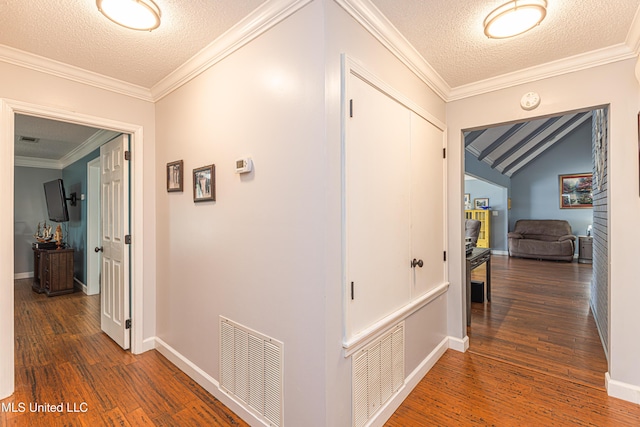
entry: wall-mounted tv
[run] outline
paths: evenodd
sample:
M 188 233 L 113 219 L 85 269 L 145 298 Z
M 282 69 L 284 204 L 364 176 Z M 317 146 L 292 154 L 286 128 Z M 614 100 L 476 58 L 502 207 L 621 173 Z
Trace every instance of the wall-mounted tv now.
M 64 187 L 62 179 L 57 179 L 43 184 L 48 212 L 49 220 L 56 222 L 64 222 L 69 221 L 69 216 L 68 212 Z

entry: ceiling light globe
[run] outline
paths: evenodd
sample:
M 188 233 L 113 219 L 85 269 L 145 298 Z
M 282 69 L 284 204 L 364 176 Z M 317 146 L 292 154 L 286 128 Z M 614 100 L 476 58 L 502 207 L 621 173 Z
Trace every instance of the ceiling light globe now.
M 130 29 L 150 31 L 159 27 L 160 23 L 160 10 L 153 0 L 96 0 L 96 4 L 100 12 L 106 17 L 112 21 L 122 26 Z
M 515 36 L 523 33 L 537 26 L 546 16 L 546 0 L 513 0 L 497 8 L 488 15 L 484 22 L 484 32 L 487 37 L 492 38 L 506 38 Z

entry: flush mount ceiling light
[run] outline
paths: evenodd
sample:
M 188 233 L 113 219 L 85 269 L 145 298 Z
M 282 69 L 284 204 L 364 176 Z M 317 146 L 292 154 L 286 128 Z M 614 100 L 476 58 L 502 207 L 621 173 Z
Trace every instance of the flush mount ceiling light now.
M 523 33 L 531 29 L 540 23 L 546 17 L 546 8 L 547 4 L 546 0 L 512 0 L 493 10 L 486 18 L 484 22 L 484 32 L 487 37 L 492 38 L 506 38 L 515 36 Z
M 157 5 L 151 0 L 96 0 L 96 4 L 100 12 L 106 17 L 112 21 L 122 26 L 130 29 L 151 31 L 159 26 L 161 13 Z

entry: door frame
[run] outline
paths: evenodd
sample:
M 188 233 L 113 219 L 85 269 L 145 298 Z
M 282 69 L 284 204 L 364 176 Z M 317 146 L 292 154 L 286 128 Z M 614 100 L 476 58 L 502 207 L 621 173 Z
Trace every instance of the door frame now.
M 99 235 L 100 231 L 101 211 L 100 184 L 100 155 L 97 158 L 87 163 L 87 175 L 88 179 L 87 186 L 87 240 L 85 257 L 87 266 L 86 291 L 86 295 L 94 295 L 100 293 L 100 282 L 101 272 L 100 253 L 93 252 L 91 248 L 100 247 L 100 239 Z
M 130 207 L 132 240 L 131 249 L 132 254 L 130 270 L 131 280 L 131 317 L 132 321 L 131 338 L 131 353 L 138 354 L 146 351 L 143 334 L 144 329 L 143 302 L 143 244 L 144 240 L 143 217 L 144 205 L 142 200 L 144 184 L 143 175 L 143 126 L 79 113 L 58 108 L 44 106 L 8 99 L 0 98 L 0 157 L 3 166 L 0 170 L 0 198 L 3 202 L 4 209 L 0 209 L 0 239 L 3 243 L 0 247 L 0 399 L 12 394 L 15 388 L 14 327 L 14 238 L 13 234 L 14 178 L 14 126 L 16 113 L 131 134 L 130 150 L 132 151 L 131 196 L 132 203 Z

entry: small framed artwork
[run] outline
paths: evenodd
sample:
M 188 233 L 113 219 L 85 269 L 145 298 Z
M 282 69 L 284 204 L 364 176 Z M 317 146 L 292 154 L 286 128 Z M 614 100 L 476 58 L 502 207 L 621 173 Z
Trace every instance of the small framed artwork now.
M 593 208 L 592 181 L 592 173 L 583 173 L 579 174 L 559 175 L 560 209 L 568 209 Z
M 193 192 L 194 202 L 209 201 L 215 201 L 215 165 L 210 165 L 202 167 L 193 170 Z
M 470 193 L 465 193 L 464 196 L 464 203 L 465 209 L 470 209 L 471 205 L 471 202 Z
M 183 192 L 183 160 L 167 163 L 167 192 Z
M 485 209 L 489 207 L 489 199 L 487 198 L 475 198 L 474 201 L 474 209 Z

